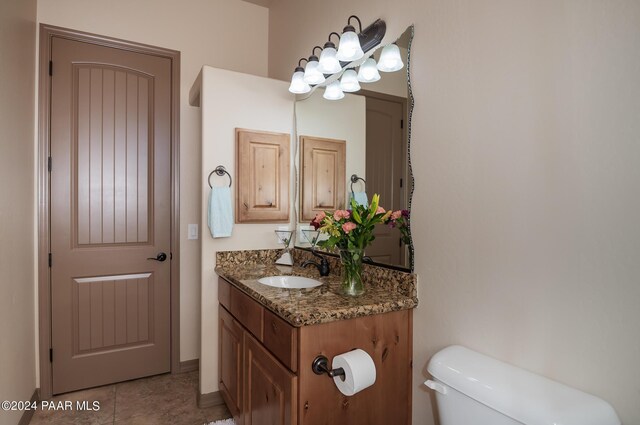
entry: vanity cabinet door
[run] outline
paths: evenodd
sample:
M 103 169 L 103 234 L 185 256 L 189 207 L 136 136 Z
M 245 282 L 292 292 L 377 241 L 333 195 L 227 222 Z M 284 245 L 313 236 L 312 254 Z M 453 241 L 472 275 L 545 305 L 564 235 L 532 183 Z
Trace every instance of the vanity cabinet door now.
M 229 313 L 225 308 L 219 306 L 219 389 L 226 404 L 238 425 L 242 424 L 243 386 L 243 337 L 244 331 L 242 327 Z
M 244 409 L 245 413 L 244 425 L 297 425 L 297 377 L 288 370 L 277 360 L 255 339 L 246 331 L 244 335 L 245 364 Z

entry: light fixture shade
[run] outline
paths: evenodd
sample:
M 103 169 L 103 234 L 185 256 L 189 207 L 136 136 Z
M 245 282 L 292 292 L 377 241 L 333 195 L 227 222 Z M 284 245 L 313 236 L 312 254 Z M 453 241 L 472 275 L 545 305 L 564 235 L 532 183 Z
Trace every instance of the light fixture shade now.
M 306 65 L 304 74 L 303 81 L 308 84 L 315 85 L 323 83 L 325 79 L 324 75 L 318 69 L 319 62 L 316 57 L 315 60 L 310 60 Z
M 361 47 L 358 35 L 353 31 L 346 31 L 341 35 L 338 50 L 336 56 L 339 61 L 348 62 L 354 61 L 359 59 L 363 57 L 364 53 Z
M 402 69 L 404 65 L 401 57 L 399 47 L 395 44 L 389 44 L 383 48 L 377 65 L 378 70 L 385 72 L 393 72 Z
M 344 98 L 345 96 L 342 90 L 341 90 L 339 81 L 336 80 L 327 86 L 323 95 L 323 98 L 330 100 L 338 100 Z
M 381 78 L 377 68 L 376 63 L 374 59 L 370 57 L 363 63 L 360 66 L 357 78 L 359 82 L 368 83 L 376 82 Z
M 318 68 L 319 71 L 324 74 L 334 74 L 340 71 L 342 68 L 336 56 L 337 50 L 333 47 L 325 47 L 320 56 Z
M 361 89 L 360 85 L 358 81 L 356 71 L 352 69 L 347 69 L 343 74 L 340 81 L 340 87 L 343 92 L 355 92 Z
M 301 68 L 297 68 L 293 75 L 289 89 L 290 92 L 296 94 L 302 94 L 307 93 L 312 89 L 308 84 L 303 81 L 304 73 Z

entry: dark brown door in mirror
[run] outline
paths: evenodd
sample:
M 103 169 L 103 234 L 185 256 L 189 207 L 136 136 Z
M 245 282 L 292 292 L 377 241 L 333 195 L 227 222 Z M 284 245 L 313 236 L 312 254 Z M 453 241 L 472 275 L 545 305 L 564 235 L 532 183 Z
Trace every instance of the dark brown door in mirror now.
M 51 245 L 52 259 L 51 276 L 53 371 L 53 393 L 61 393 L 170 371 L 170 353 L 171 109 L 171 64 L 170 59 L 55 37 L 52 41 L 53 74 L 51 82 Z
M 366 105 L 366 172 L 367 189 L 370 194 L 380 194 L 381 204 L 387 210 L 406 209 L 403 197 L 403 187 L 405 171 L 406 146 L 403 135 L 404 106 L 401 100 L 397 100 L 390 96 L 385 99 L 367 96 Z M 401 241 L 401 235 L 398 230 L 387 226 L 377 226 L 374 233 L 376 238 L 372 244 L 366 251 L 366 255 L 370 257 L 377 262 L 396 265 L 405 265 L 404 254 L 405 248 Z

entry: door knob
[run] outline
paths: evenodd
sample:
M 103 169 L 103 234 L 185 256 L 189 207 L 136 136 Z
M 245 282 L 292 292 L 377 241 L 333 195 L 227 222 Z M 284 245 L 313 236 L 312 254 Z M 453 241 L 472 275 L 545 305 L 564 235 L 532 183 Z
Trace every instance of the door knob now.
M 161 262 L 164 262 L 167 258 L 167 257 L 166 253 L 162 252 L 161 252 L 155 257 L 150 257 L 146 259 L 149 260 L 153 260 Z

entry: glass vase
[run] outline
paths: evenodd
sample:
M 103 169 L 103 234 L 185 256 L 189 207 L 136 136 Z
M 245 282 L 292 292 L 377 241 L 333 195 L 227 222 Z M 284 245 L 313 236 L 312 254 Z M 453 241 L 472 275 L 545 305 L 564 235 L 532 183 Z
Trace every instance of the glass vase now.
M 343 293 L 349 296 L 357 296 L 361 295 L 365 292 L 362 277 L 362 261 L 364 254 L 364 249 L 340 249 L 340 256 L 342 267 L 342 289 Z

